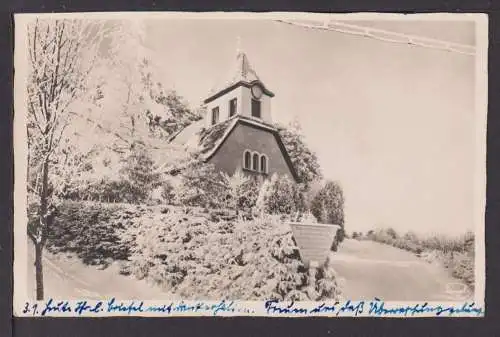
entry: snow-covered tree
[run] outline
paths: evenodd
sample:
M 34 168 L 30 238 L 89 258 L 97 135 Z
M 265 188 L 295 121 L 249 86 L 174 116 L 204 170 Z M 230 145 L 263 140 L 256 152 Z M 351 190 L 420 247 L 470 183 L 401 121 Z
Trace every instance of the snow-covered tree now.
M 257 208 L 265 213 L 270 214 L 293 215 L 304 212 L 305 206 L 303 196 L 298 185 L 286 176 L 281 176 L 276 173 L 274 173 L 269 181 L 264 182 L 261 188 L 257 201 Z
M 134 187 L 133 192 L 133 198 L 135 202 L 144 201 L 156 187 L 160 186 L 160 174 L 155 171 L 154 163 L 146 148 L 134 148 L 124 161 L 124 165 L 120 171 L 124 178 L 130 183 L 129 185 Z
M 272 190 L 271 189 L 272 184 L 271 181 L 273 179 L 277 179 L 277 175 L 273 175 L 272 174 L 271 179 L 265 179 L 261 185 L 260 186 L 257 197 L 255 208 L 256 212 L 261 216 L 266 212 L 266 205 L 267 201 L 269 198 Z
M 331 181 L 326 181 L 323 187 L 318 192 L 311 202 L 311 212 L 318 220 L 318 222 L 325 224 L 334 224 L 340 226 L 340 228 L 337 232 L 335 240 L 332 249 L 335 250 L 338 243 L 343 241 L 345 235 L 344 222 L 344 198 L 342 188 L 337 182 Z
M 101 101 L 101 109 L 95 112 L 93 118 L 100 121 L 104 125 L 116 136 L 111 138 L 113 148 L 124 152 L 128 151 L 133 143 L 140 142 L 146 145 L 156 144 L 155 140 L 163 139 L 163 149 L 168 150 L 164 140 L 182 128 L 201 118 L 197 112 L 190 109 L 188 105 L 178 93 L 168 87 L 168 79 L 162 70 L 162 62 L 147 44 L 146 28 L 141 20 L 129 20 L 113 23 L 120 29 L 120 33 L 115 36 L 113 42 L 106 51 L 108 61 L 98 70 L 105 75 L 106 80 L 101 89 L 103 97 Z
M 298 121 L 294 121 L 287 127 L 277 124 L 276 126 L 293 165 L 301 182 L 306 189 L 313 181 L 320 179 L 322 176 L 321 169 L 316 155 L 307 145 L 304 139 L 301 127 Z
M 63 172 L 72 172 L 67 168 L 76 167 L 81 163 L 75 155 L 72 162 L 68 165 L 68 150 L 65 131 L 72 123 L 74 115 L 80 110 L 96 103 L 99 98 L 98 91 L 99 79 L 91 75 L 100 56 L 99 49 L 111 30 L 102 22 L 84 20 L 56 19 L 36 20 L 27 24 L 28 69 L 27 96 L 27 128 L 29 152 L 28 190 L 37 195 L 39 205 L 37 221 L 31 222 L 28 228 L 28 234 L 35 246 L 35 259 L 37 299 L 41 300 L 44 296 L 43 285 L 42 253 L 47 237 L 47 232 L 53 221 L 57 208 L 58 193 L 60 189 L 54 176 Z
M 129 157 L 134 151 L 134 144 L 146 144 L 152 149 L 159 149 L 164 155 L 179 150 L 170 148 L 165 141 L 154 143 L 199 118 L 197 110 L 193 112 L 175 91 L 165 89 L 160 64 L 153 53 L 146 46 L 146 31 L 141 20 L 132 20 L 38 19 L 29 23 L 27 40 L 29 75 L 27 87 L 28 186 L 31 196 L 37 195 L 39 207 L 39 220 L 29 226 L 29 235 L 35 244 L 36 255 L 37 297 L 43 299 L 43 279 L 41 256 L 45 243 L 47 230 L 55 213 L 56 201 L 64 197 L 107 195 L 113 199 L 122 187 L 119 182 L 123 159 Z
M 240 170 L 236 170 L 233 175 L 229 175 L 224 172 L 221 173 L 222 179 L 222 183 L 226 186 L 227 202 L 227 206 L 232 209 L 236 210 L 237 215 L 238 213 L 238 202 L 243 193 L 244 186 L 249 183 L 250 179 Z
M 226 186 L 222 181 L 222 177 L 219 171 L 216 170 L 213 164 L 208 164 L 201 162 L 195 162 L 182 170 L 180 183 L 177 190 L 177 197 L 180 203 L 187 206 L 214 207 L 219 207 L 224 203 L 226 195 Z
M 223 172 L 221 173 L 222 177 L 222 182 L 225 186 L 227 198 L 226 199 L 226 206 L 232 209 L 236 210 L 236 214 L 238 215 L 240 210 L 251 210 L 255 205 L 260 183 L 259 179 L 245 175 L 239 168 L 232 176 Z
M 318 192 L 311 203 L 311 212 L 321 223 L 328 224 L 335 224 L 343 227 L 344 223 L 344 198 L 342 189 L 338 183 L 333 181 L 327 181 L 324 185 Z

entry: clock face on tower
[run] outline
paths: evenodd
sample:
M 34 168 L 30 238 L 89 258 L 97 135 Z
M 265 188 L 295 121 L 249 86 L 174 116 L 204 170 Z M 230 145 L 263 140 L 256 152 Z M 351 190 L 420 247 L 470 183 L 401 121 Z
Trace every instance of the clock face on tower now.
M 256 84 L 251 87 L 251 92 L 253 97 L 258 100 L 259 99 L 262 97 L 263 91 L 261 86 L 257 84 Z

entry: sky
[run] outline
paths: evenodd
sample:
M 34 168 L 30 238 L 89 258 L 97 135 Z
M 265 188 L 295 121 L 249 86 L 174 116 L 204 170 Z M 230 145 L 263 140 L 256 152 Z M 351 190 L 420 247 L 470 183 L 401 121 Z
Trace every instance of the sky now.
M 475 227 L 473 200 L 476 141 L 474 56 L 387 42 L 330 31 L 311 30 L 267 20 L 154 19 L 146 22 L 146 44 L 158 60 L 164 85 L 173 87 L 194 107 L 207 97 L 210 89 L 226 75 L 236 56 L 238 38 L 253 67 L 266 86 L 275 93 L 272 103 L 273 120 L 286 123 L 296 118 L 301 124 L 307 144 L 317 153 L 325 177 L 340 182 L 345 194 L 346 229 L 366 231 L 375 227 L 392 227 L 401 232 L 411 230 L 422 233 L 440 232 L 456 234 Z M 475 44 L 473 23 L 455 22 L 392 22 L 372 21 L 359 24 L 467 44 Z

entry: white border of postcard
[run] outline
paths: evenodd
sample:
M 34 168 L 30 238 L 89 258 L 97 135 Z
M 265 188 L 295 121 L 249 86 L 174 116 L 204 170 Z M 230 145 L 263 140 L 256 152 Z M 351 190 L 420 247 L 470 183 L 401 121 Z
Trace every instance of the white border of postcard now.
M 351 316 L 406 317 L 434 317 L 465 316 L 480 317 L 484 315 L 485 262 L 484 228 L 486 188 L 486 140 L 487 92 L 488 18 L 486 14 L 447 13 L 417 14 L 354 13 L 350 14 L 274 13 L 235 13 L 213 12 L 202 13 L 180 12 L 118 12 L 114 13 L 58 13 L 36 14 L 15 14 L 15 68 L 14 91 L 15 95 L 14 138 L 15 171 L 14 208 L 14 294 L 13 309 L 15 316 L 41 316 L 68 317 L 91 316 L 95 317 L 118 316 L 233 316 L 237 315 L 252 316 L 284 316 L 293 317 L 316 316 Z M 47 310 L 47 302 L 43 301 L 37 303 L 28 301 L 26 282 L 27 237 L 25 224 L 27 223 L 26 200 L 26 163 L 27 143 L 25 131 L 26 120 L 22 112 L 25 111 L 26 70 L 23 64 L 27 53 L 25 43 L 26 23 L 40 15 L 46 18 L 79 17 L 98 19 L 127 18 L 196 19 L 258 20 L 267 19 L 303 19 L 314 20 L 335 19 L 340 21 L 359 20 L 382 20 L 405 21 L 417 20 L 440 21 L 473 21 L 476 26 L 476 95 L 475 114 L 476 140 L 475 213 L 475 291 L 474 304 L 459 302 L 422 303 L 418 302 L 390 302 L 384 303 L 385 312 L 380 310 L 380 302 L 369 299 L 363 302 L 360 309 L 360 301 L 328 302 L 323 303 L 311 302 L 279 303 L 280 309 L 269 310 L 265 302 L 235 301 L 149 301 L 114 299 L 91 300 L 66 301 L 62 299 L 53 300 L 52 305 L 61 310 Z M 111 311 L 107 310 L 111 301 L 118 309 Z M 26 310 L 27 305 L 31 308 L 35 306 L 40 310 Z

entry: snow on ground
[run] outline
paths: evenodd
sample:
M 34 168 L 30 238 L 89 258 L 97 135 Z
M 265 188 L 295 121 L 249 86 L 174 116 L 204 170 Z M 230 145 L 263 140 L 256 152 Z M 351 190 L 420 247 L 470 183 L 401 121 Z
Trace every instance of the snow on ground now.
M 80 259 L 69 254 L 61 254 L 54 255 L 44 250 L 44 261 L 43 259 L 44 270 L 45 298 L 84 299 L 92 299 L 115 298 L 124 300 L 139 299 L 150 300 L 175 299 L 175 296 L 159 288 L 149 284 L 143 280 L 138 280 L 131 276 L 119 275 L 119 267 L 117 263 L 113 264 L 105 269 L 100 269 L 96 267 L 83 264 Z M 28 247 L 28 279 L 29 295 L 36 298 L 35 285 L 35 270 L 33 265 L 34 257 L 34 246 L 30 243 Z
M 455 280 L 444 268 L 438 265 L 428 263 L 409 252 L 387 245 L 371 241 L 359 241 L 351 239 L 347 239 L 340 245 L 338 253 L 334 255 L 333 266 L 336 271 L 343 280 L 343 298 L 357 300 L 363 299 L 368 300 L 376 297 L 385 301 L 439 301 L 462 300 L 467 299 L 462 295 L 454 295 L 447 292 L 450 287 L 457 288 L 459 281 Z M 470 295 L 466 294 L 468 300 Z
M 457 298 L 447 293 L 446 289 L 451 285 L 455 285 L 458 281 L 451 277 L 446 270 L 437 265 L 428 263 L 414 255 L 406 251 L 386 245 L 370 241 L 358 241 L 347 238 L 341 245 L 338 252 L 334 254 L 333 265 L 337 273 L 343 280 L 343 298 L 357 300 L 362 299 L 369 300 L 375 297 L 387 301 L 429 301 L 464 300 L 465 298 Z M 176 297 L 161 289 L 131 276 L 119 275 L 119 265 L 114 264 L 102 270 L 97 267 L 84 265 L 78 258 L 65 254 L 53 255 L 45 251 L 44 264 L 44 274 L 46 298 L 52 297 L 70 299 L 94 299 L 115 297 L 121 299 L 175 299 Z M 30 294 L 35 298 L 34 268 L 32 264 L 34 253 L 33 246 L 29 244 L 29 279 Z

